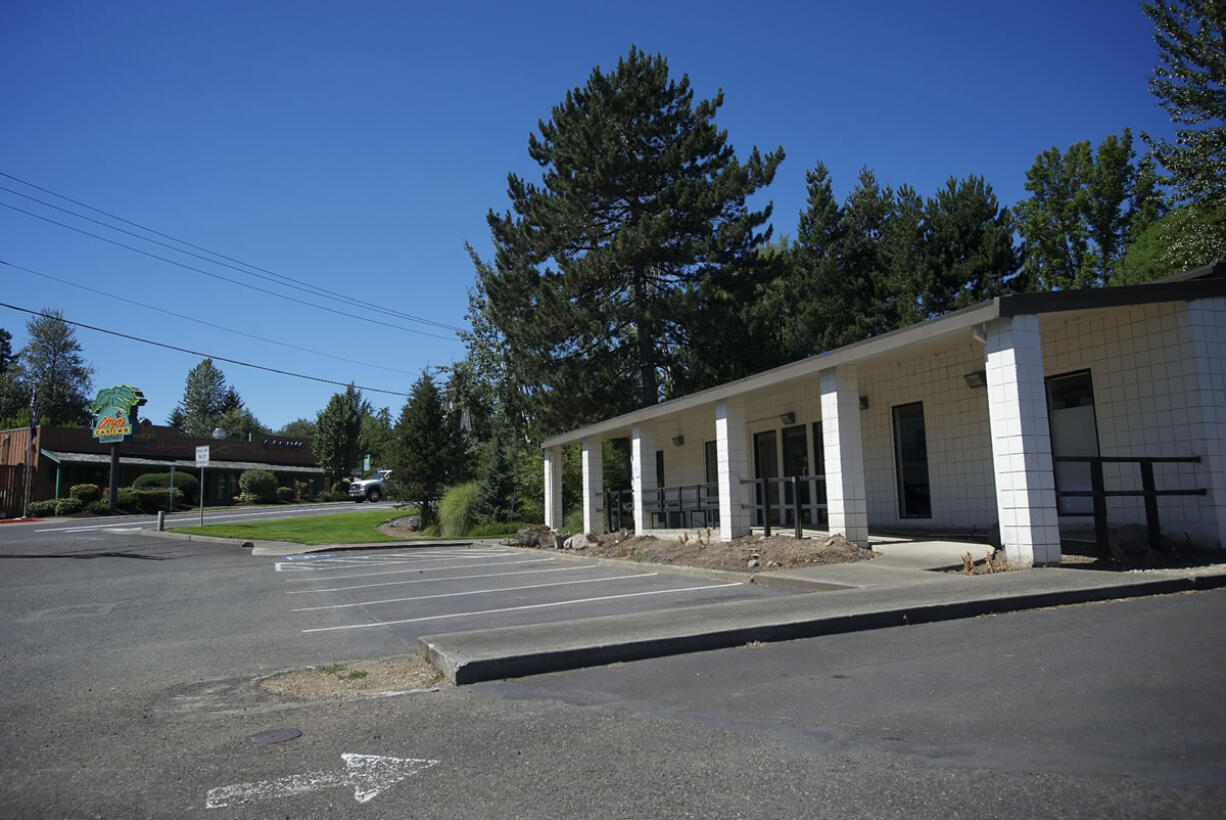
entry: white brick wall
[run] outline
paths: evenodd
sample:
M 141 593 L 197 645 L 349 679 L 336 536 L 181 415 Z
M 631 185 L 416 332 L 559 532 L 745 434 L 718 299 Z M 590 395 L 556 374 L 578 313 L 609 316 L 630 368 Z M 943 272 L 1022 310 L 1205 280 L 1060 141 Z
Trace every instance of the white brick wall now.
M 1192 303 L 1164 303 L 1071 314 L 1054 314 L 1044 317 L 1042 325 L 1045 371 L 1048 376 L 1089 369 L 1093 385 L 1100 450 L 1102 456 L 1202 456 L 1203 464 L 1155 465 L 1155 478 L 1158 489 L 1192 489 L 1211 486 L 1213 469 L 1207 457 L 1213 452 L 1211 431 L 1207 439 L 1201 418 L 1210 420 L 1209 431 L 1222 429 L 1220 414 L 1215 424 L 1211 415 L 1222 412 L 1223 400 L 1221 386 L 1213 393 L 1214 369 L 1220 385 L 1226 341 L 1226 317 L 1221 298 Z M 1214 544 L 1222 538 L 1213 509 L 1200 497 L 1166 497 L 1158 500 L 1162 532 Z M 1144 506 L 1141 498 L 1117 498 L 1108 500 L 1108 516 L 1113 526 L 1124 523 L 1145 524 Z M 1140 490 L 1139 470 L 1133 465 L 1105 465 L 1104 476 L 1107 489 Z M 1063 516 L 1062 526 L 1092 526 L 1092 518 Z
M 986 388 L 968 388 L 965 374 L 985 370 L 984 347 L 967 332 L 947 349 L 862 370 L 859 391 L 869 399 L 869 408 L 861 413 L 870 525 L 875 527 L 930 528 L 984 531 L 993 525 L 997 519 Z M 900 518 L 895 465 L 892 406 L 922 401 L 928 449 L 932 519 Z

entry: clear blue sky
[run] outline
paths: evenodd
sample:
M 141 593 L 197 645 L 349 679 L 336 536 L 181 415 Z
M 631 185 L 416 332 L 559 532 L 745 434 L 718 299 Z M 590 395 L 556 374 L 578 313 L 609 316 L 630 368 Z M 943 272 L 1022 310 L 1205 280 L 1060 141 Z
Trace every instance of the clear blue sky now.
M 463 242 L 489 256 L 486 210 L 506 208 L 506 174 L 539 175 L 525 152 L 528 134 L 597 65 L 610 69 L 632 44 L 666 57 L 674 75 L 688 74 L 699 96 L 727 95 L 717 118 L 739 155 L 783 146 L 788 157 L 758 203 L 774 202 L 774 229 L 794 235 L 808 168 L 825 161 L 841 198 L 865 165 L 891 186 L 906 183 L 928 196 L 949 177 L 982 174 L 1009 206 L 1024 197 L 1024 176 L 1039 151 L 1132 128 L 1169 136 L 1171 126 L 1145 86 L 1157 56 L 1149 21 L 1132 0 L 1016 2 L 728 2 L 370 3 L 9 0 L 0 11 L 0 171 L 176 237 L 295 279 L 447 325 L 463 326 L 473 272 Z M 453 333 L 298 294 L 365 318 L 350 319 L 219 281 L 1 207 L 0 259 L 68 281 L 68 285 L 0 265 L 1 301 L 29 309 L 59 308 L 66 318 L 206 353 L 405 394 L 420 371 L 464 357 Z M 162 424 L 181 396 L 187 372 L 200 358 L 78 329 L 86 357 L 96 369 L 94 389 L 127 382 L 144 389 L 149 417 Z M 254 414 L 273 429 L 297 417 L 313 418 L 337 387 L 218 363 Z M 295 292 L 133 239 L 1 190 L 0 202 L 266 289 Z M 346 362 L 212 328 L 81 290 L 81 285 L 286 344 L 353 360 Z M 0 325 L 23 347 L 27 315 L 0 308 Z M 102 219 L 98 215 L 0 176 L 0 186 Z M 374 404 L 400 411 L 403 396 L 367 393 Z M 370 317 L 444 336 L 438 338 L 371 323 Z

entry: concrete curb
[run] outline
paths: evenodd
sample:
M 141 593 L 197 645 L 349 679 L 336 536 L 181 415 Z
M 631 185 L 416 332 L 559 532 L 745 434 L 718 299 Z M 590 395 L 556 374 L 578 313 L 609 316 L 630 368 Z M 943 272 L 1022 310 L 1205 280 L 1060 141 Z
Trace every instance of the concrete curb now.
M 628 572 L 657 573 L 704 579 L 727 583 L 744 583 L 812 591 L 829 591 L 855 588 L 851 585 L 789 577 L 777 577 L 769 573 L 747 573 L 671 564 L 661 564 L 614 558 L 606 558 L 587 554 L 583 551 L 555 550 L 520 546 L 501 542 L 503 547 L 525 554 L 542 556 L 570 562 L 589 562 L 597 566 L 612 568 Z
M 910 594 L 896 590 L 848 590 L 820 596 L 828 611 L 820 613 L 805 612 L 794 596 L 764 601 L 741 602 L 574 621 L 568 623 L 522 626 L 420 637 L 419 642 L 431 663 L 457 685 L 701 651 L 729 648 L 755 641 L 773 642 L 892 627 L 953 620 L 1048 607 L 1226 587 L 1226 570 L 1204 574 L 1105 582 L 1095 579 L 1062 588 L 1015 592 L 985 589 L 968 596 Z M 804 595 L 804 603 L 816 600 Z

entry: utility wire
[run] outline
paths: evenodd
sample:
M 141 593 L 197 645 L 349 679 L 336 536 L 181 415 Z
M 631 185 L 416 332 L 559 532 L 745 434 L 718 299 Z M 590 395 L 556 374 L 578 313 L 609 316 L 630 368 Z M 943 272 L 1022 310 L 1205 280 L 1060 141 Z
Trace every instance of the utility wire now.
M 261 365 L 188 349 L 103 328 L 59 317 L 61 321 L 74 326 L 161 348 L 268 372 L 344 387 L 348 387 L 351 383 L 318 377 Z M 409 396 L 404 392 L 363 386 L 354 384 L 355 389 L 368 392 L 399 396 Z M 36 316 L 45 316 L 44 311 L 37 311 L 1 302 L 0 307 L 6 308 Z
M 88 292 L 192 322 L 211 328 L 228 332 L 255 340 L 278 345 L 294 350 L 321 356 L 350 364 L 369 367 L 403 375 L 414 376 L 411 372 L 362 361 L 349 359 L 325 352 L 302 347 L 256 335 L 189 316 L 96 289 L 20 265 L 0 260 L 0 264 Z
M 114 226 L 0 185 L 0 189 L 24 198 L 134 237 L 216 264 L 269 281 L 269 276 L 282 280 L 278 284 L 289 284 L 345 301 L 357 307 L 361 307 L 404 319 L 462 333 L 463 329 L 437 321 L 389 309 L 383 306 L 357 300 L 345 294 L 331 291 L 186 241 L 143 225 L 1 171 L 0 176 L 54 196 L 58 198 L 182 245 L 237 264 L 252 270 L 243 270 L 232 265 L 216 261 Z M 267 277 L 251 271 L 259 271 Z
M 0 206 L 99 240 L 206 276 L 233 284 L 275 297 L 318 309 L 326 312 L 407 332 L 450 341 L 459 341 L 454 338 L 392 324 L 368 317 L 364 317 L 320 305 L 243 282 L 162 256 L 85 230 L 17 207 L 8 203 L 0 202 Z

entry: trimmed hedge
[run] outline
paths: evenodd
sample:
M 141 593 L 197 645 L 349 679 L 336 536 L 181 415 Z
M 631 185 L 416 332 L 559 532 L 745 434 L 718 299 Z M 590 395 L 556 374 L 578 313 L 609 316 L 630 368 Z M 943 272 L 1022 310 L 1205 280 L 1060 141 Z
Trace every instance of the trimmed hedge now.
M 175 471 L 174 476 L 174 486 L 181 491 L 183 498 L 193 503 L 199 499 L 199 482 L 196 476 L 186 471 Z M 170 479 L 170 472 L 161 473 L 147 473 L 137 477 L 132 484 L 133 489 L 161 488 L 165 490 L 169 487 Z
M 281 486 L 276 488 L 276 495 L 278 500 L 283 503 L 288 503 L 294 501 L 296 494 L 294 488 Z
M 71 486 L 69 493 L 70 497 L 81 501 L 86 504 L 101 499 L 101 490 L 98 485 L 90 483 L 84 483 Z
M 109 503 L 108 500 L 100 499 L 88 503 L 87 510 L 94 515 L 110 515 Z
M 86 506 L 85 502 L 78 498 L 70 497 L 57 499 L 55 510 L 55 514 L 60 516 L 73 514 L 82 511 Z
M 29 503 L 27 512 L 28 516 L 38 518 L 47 517 L 55 515 L 58 502 L 55 498 L 50 500 L 34 501 Z

